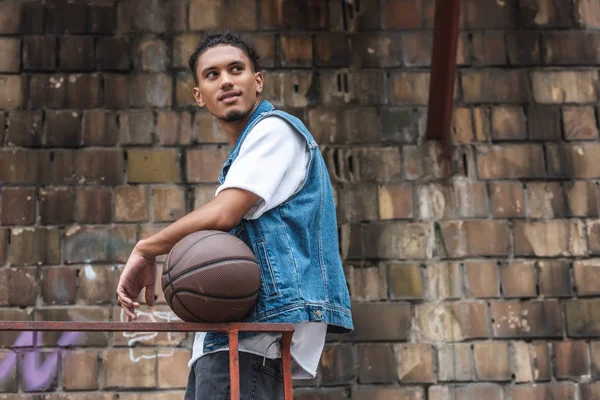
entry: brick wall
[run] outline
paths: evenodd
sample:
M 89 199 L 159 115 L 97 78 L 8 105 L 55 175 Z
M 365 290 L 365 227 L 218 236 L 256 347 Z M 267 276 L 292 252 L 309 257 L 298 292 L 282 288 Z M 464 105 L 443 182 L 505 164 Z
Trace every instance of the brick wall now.
M 317 380 L 297 383 L 297 399 L 430 399 L 600 399 L 600 258 L 599 180 L 598 67 L 600 60 L 600 3 L 596 0 L 463 0 L 458 60 L 452 177 L 445 179 L 439 143 L 424 140 L 434 8 L 434 0 L 213 0 L 95 0 L 83 2 L 2 1 L 0 9 L 0 266 L 0 319 L 37 320 L 123 320 L 113 294 L 122 265 L 137 240 L 152 234 L 209 199 L 214 193 L 218 168 L 229 150 L 225 137 L 210 115 L 194 106 L 191 94 L 192 80 L 186 69 L 187 58 L 204 32 L 221 26 L 238 29 L 260 49 L 268 99 L 304 119 L 321 145 L 336 190 L 342 254 L 351 291 L 356 330 L 351 336 L 329 338 Z M 192 337 L 180 334 L 12 333 L 0 333 L 0 391 L 6 399 L 37 398 L 35 393 L 50 392 L 44 399 L 140 399 L 179 399 L 186 382 Z M 143 309 L 143 320 L 166 321 L 174 317 L 160 296 L 158 306 Z

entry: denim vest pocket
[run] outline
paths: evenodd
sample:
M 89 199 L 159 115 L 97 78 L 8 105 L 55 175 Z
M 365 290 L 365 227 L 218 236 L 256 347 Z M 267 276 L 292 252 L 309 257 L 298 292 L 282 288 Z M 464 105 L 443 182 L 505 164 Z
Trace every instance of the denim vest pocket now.
M 259 264 L 261 276 L 261 284 L 267 297 L 273 297 L 278 295 L 279 293 L 277 288 L 273 266 L 269 257 L 265 241 L 264 239 L 259 239 L 254 242 L 254 252 Z

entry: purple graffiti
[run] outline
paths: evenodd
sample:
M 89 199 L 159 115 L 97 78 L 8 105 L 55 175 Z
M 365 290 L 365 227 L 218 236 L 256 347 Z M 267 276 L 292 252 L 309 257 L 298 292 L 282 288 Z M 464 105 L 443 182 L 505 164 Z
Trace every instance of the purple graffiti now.
M 40 353 L 35 350 L 26 353 L 23 360 L 23 385 L 25 390 L 42 390 L 50 383 L 56 374 L 56 370 L 58 358 L 62 353 L 64 347 L 76 344 L 84 333 L 80 332 L 64 332 L 58 341 L 59 348 L 55 350 L 47 356 L 43 363 L 40 363 Z M 17 353 L 11 350 L 0 365 L 0 381 L 10 376 L 17 367 Z M 21 347 L 34 346 L 34 338 L 38 338 L 36 334 L 30 331 L 21 333 L 13 345 L 13 347 Z

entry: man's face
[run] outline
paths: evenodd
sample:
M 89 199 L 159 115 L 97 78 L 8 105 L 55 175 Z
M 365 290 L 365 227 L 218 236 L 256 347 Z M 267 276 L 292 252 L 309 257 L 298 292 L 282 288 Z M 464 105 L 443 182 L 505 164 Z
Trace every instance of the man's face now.
M 234 122 L 242 119 L 252 111 L 263 88 L 263 78 L 261 73 L 253 71 L 251 61 L 241 49 L 230 45 L 218 45 L 207 50 L 199 56 L 196 68 L 198 79 L 198 87 L 192 90 L 197 103 L 202 107 L 206 107 L 215 117 L 228 122 Z

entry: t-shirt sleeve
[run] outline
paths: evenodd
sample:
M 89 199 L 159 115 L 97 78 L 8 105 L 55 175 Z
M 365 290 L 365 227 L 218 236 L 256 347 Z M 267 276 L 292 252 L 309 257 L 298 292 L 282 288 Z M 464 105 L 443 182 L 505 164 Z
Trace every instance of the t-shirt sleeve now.
M 243 142 L 238 155 L 232 164 L 223 183 L 217 190 L 216 195 L 227 188 L 237 188 L 249 191 L 261 198 L 246 215 L 245 219 L 256 219 L 269 210 L 284 202 L 298 190 L 305 179 L 307 162 L 309 155 L 308 147 L 303 136 L 280 117 L 268 117 L 258 123 Z

